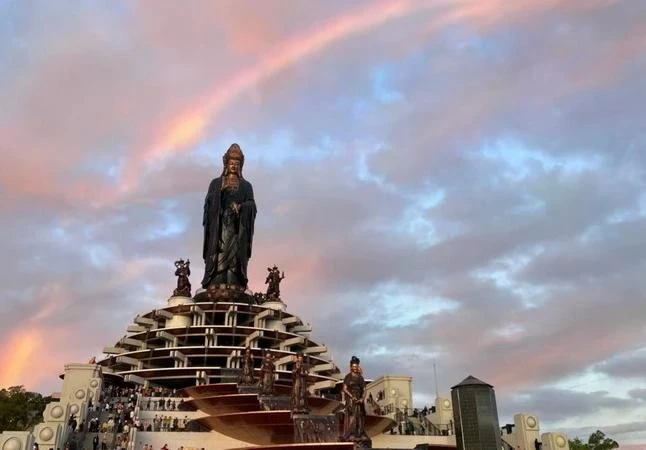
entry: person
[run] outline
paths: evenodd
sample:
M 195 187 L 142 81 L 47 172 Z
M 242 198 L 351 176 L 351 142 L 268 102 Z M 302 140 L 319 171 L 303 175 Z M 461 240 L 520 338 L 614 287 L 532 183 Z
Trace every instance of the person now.
M 253 357 L 251 349 L 248 345 L 244 351 L 242 372 L 240 380 L 240 384 L 245 385 L 254 385 L 253 362 Z
M 345 377 L 343 383 L 343 390 L 345 407 L 345 411 L 343 431 L 343 441 L 353 441 L 369 439 L 365 432 L 365 420 L 366 412 L 364 403 L 365 399 L 365 390 L 366 382 L 362 375 L 359 358 L 352 356 L 350 363 L 350 371 Z
M 242 177 L 242 170 L 244 162 L 244 156 L 238 144 L 232 144 L 223 157 L 224 168 L 221 176 L 212 180 L 205 198 L 203 220 L 204 232 L 203 255 L 205 263 L 205 274 L 201 284 L 205 289 L 214 284 L 227 284 L 246 288 L 248 283 L 247 270 L 248 261 L 251 256 L 255 217 L 257 212 L 251 183 Z
M 292 384 L 291 407 L 293 413 L 309 413 L 308 392 L 307 386 L 308 368 L 302 352 L 298 352 L 296 355 L 294 365 L 292 371 Z

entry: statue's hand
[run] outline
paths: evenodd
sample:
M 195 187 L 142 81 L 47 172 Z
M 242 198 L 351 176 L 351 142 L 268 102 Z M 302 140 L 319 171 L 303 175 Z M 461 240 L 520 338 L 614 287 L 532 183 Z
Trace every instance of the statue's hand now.
M 231 206 L 234 211 L 234 212 L 239 213 L 240 209 L 240 204 L 234 202 Z

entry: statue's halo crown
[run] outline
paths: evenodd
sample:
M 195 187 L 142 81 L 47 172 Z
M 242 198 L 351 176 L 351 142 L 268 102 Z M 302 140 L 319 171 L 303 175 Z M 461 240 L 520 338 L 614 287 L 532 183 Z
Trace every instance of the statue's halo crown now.
M 225 164 L 228 159 L 232 158 L 240 160 L 242 166 L 244 163 L 244 155 L 240 147 L 237 143 L 233 143 L 226 152 L 223 156 L 223 161 Z

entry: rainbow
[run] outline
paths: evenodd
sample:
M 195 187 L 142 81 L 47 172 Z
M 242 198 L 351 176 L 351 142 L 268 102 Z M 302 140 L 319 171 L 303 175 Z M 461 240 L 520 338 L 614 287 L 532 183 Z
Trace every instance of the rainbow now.
M 315 29 L 282 42 L 254 65 L 242 70 L 223 82 L 218 82 L 218 87 L 203 96 L 195 103 L 163 124 L 151 144 L 142 146 L 142 150 L 135 153 L 126 165 L 118 190 L 122 193 L 129 192 L 138 184 L 142 166 L 156 160 L 189 150 L 203 138 L 209 125 L 227 106 L 263 81 L 315 54 L 320 52 L 336 42 L 377 27 L 396 19 L 402 18 L 422 9 L 435 8 L 439 13 L 429 23 L 429 33 L 444 25 L 462 20 L 475 20 L 476 24 L 487 26 L 501 20 L 523 14 L 528 15 L 537 10 L 557 7 L 561 0 L 530 0 L 517 4 L 503 0 L 390 0 L 374 4 L 335 18 Z
M 228 106 L 243 94 L 252 89 L 264 80 L 343 39 L 381 25 L 391 20 L 403 17 L 422 7 L 427 7 L 432 3 L 428 1 L 416 0 L 390 0 L 337 18 L 305 34 L 296 36 L 283 42 L 254 65 L 239 72 L 223 82 L 219 82 L 215 90 L 202 97 L 199 101 L 168 121 L 153 142 L 132 158 L 124 173 L 121 185 L 121 191 L 128 191 L 136 186 L 141 166 L 149 162 L 177 153 L 186 151 L 203 138 L 208 125 Z

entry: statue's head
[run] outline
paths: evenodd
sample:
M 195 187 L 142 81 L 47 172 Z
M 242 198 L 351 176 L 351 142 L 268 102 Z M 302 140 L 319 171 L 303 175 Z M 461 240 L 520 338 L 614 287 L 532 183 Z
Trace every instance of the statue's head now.
M 233 143 L 229 148 L 223 156 L 224 172 L 225 175 L 230 174 L 242 175 L 242 168 L 244 164 L 244 156 L 240 147 L 237 143 Z
M 350 361 L 350 369 L 352 373 L 357 374 L 361 373 L 360 363 L 360 359 L 353 355 Z

